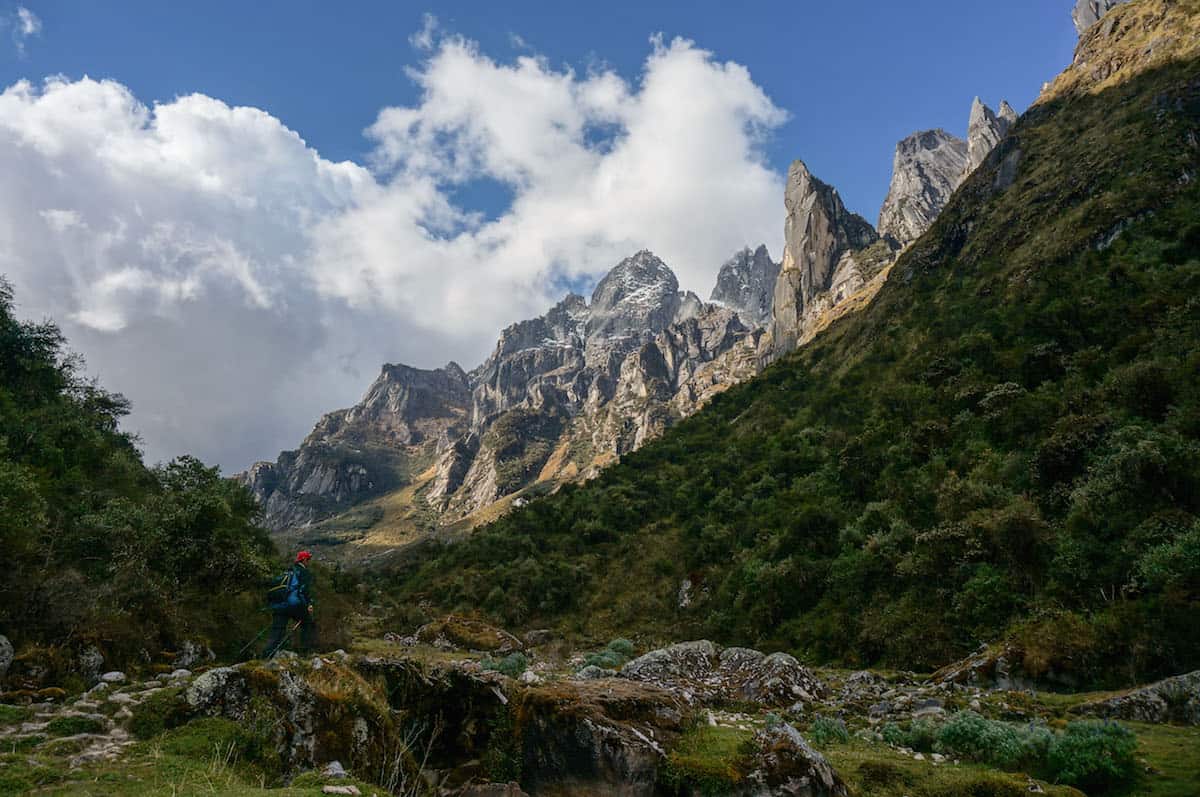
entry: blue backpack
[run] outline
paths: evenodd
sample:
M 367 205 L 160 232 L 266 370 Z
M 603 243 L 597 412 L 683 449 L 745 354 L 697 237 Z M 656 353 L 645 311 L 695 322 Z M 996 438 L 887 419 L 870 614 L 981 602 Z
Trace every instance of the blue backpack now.
M 267 590 L 267 601 L 270 608 L 276 610 L 302 606 L 304 602 L 300 587 L 300 580 L 294 568 L 289 568 L 275 584 Z

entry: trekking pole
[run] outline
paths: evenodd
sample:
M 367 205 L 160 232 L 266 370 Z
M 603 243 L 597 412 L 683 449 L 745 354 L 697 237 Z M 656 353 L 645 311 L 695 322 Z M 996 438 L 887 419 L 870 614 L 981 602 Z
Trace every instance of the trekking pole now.
M 261 630 L 255 637 L 240 650 L 238 652 L 234 657 L 238 659 L 257 642 L 270 628 L 270 624 Z
M 299 627 L 302 621 L 298 620 L 287 630 L 287 632 L 283 638 L 276 647 L 266 658 L 269 660 L 273 659 L 276 654 L 289 642 L 292 635 Z

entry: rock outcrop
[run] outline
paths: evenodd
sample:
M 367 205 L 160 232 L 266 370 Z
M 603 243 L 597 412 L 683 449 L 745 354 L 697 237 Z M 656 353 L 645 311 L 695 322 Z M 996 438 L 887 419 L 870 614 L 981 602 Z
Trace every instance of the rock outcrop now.
M 1072 12 L 1072 16 L 1077 32 L 1081 36 L 1111 10 L 1117 6 L 1126 3 L 1130 0 L 1077 0 Z
M 806 797 L 846 797 L 849 791 L 840 776 L 823 756 L 809 744 L 795 727 L 785 723 L 761 729 L 755 736 L 754 745 L 756 750 L 752 769 L 746 779 L 746 783 L 735 790 L 734 794 L 758 797 L 758 795 L 796 795 Z
M 785 189 L 785 245 L 783 259 L 774 292 L 774 310 L 763 352 L 765 360 L 771 360 L 795 348 L 824 308 L 817 297 L 829 297 L 829 303 L 837 303 L 863 286 L 870 277 L 857 255 L 879 241 L 879 235 L 868 221 L 846 209 L 836 189 L 816 178 L 803 161 L 797 160 L 790 166 Z
M 1076 709 L 1079 713 L 1107 718 L 1149 723 L 1177 723 L 1196 726 L 1200 724 L 1200 670 L 1190 673 L 1170 678 L 1112 697 L 1083 704 Z
M 915 133 L 897 144 L 890 189 L 880 213 L 878 230 L 881 235 L 890 236 L 902 245 L 915 241 L 930 227 L 962 180 L 968 164 L 968 143 L 939 129 Z
M 749 326 L 764 326 L 771 318 L 774 299 L 774 290 L 781 265 L 772 260 L 765 245 L 761 245 L 753 251 L 748 247 L 737 253 L 721 267 L 716 283 L 709 300 L 734 310 Z
M 677 644 L 647 653 L 625 665 L 620 671 L 620 677 L 656 685 L 702 703 L 753 702 L 768 706 L 785 706 L 800 702 L 811 702 L 826 691 L 823 684 L 794 658 L 784 653 L 765 654 L 751 649 L 732 647 L 723 649 L 706 640 Z
M 6 636 L 0 635 L 0 680 L 6 676 L 14 658 L 14 648 Z

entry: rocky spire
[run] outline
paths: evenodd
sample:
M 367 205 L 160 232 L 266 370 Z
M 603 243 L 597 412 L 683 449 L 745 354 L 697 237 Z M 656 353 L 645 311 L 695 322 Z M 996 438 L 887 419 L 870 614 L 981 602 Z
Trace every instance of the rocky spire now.
M 1112 9 L 1130 0 L 1077 0 L 1072 15 L 1077 32 L 1081 36 L 1093 25 Z
M 1010 127 L 1016 120 L 1016 113 L 1006 101 L 1001 104 L 1001 111 L 999 116 L 976 96 L 972 106 L 968 129 L 968 139 L 967 166 L 964 177 L 975 171 L 1005 135 Z
M 754 251 L 747 247 L 736 253 L 721 267 L 716 284 L 710 297 L 711 301 L 718 302 L 736 311 L 745 323 L 752 327 L 765 325 L 770 318 L 773 305 L 774 288 L 781 267 L 771 259 L 765 245 L 761 245 Z
M 806 304 L 817 295 L 829 289 L 834 273 L 844 254 L 870 245 L 880 237 L 868 221 L 846 209 L 837 191 L 813 176 L 805 164 L 798 159 L 790 166 L 785 191 L 785 249 L 779 277 L 774 291 L 774 313 L 770 328 L 771 346 L 776 354 L 793 349 L 802 335 L 801 322 Z
M 939 129 L 915 133 L 898 143 L 895 155 L 892 181 L 880 214 L 878 230 L 881 235 L 889 235 L 904 246 L 920 237 L 933 223 L 959 184 L 967 168 L 968 143 Z M 1005 103 L 1002 108 L 1012 109 Z

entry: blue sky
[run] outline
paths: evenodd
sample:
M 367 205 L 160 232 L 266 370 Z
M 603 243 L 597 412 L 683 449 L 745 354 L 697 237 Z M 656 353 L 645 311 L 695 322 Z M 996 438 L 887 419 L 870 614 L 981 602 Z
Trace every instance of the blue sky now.
M 772 100 L 792 116 L 767 143 L 769 160 L 781 172 L 794 157 L 803 157 L 820 177 L 837 186 L 850 206 L 874 222 L 887 187 L 895 141 L 919 128 L 941 127 L 962 136 L 972 98 L 977 94 L 994 108 L 1002 98 L 1024 111 L 1045 82 L 1069 62 L 1076 38 L 1067 3 L 1050 0 L 882 2 L 793 0 L 789 2 L 505 2 L 316 2 L 309 0 L 174 2 L 127 0 L 117 3 L 53 0 L 30 0 L 22 4 L 43 20 L 42 34 L 30 40 L 23 58 L 10 48 L 0 54 L 0 83 L 7 86 L 20 77 L 37 81 L 51 74 L 116 78 L 147 103 L 195 92 L 266 110 L 299 133 L 327 159 L 362 161 L 372 146 L 361 134 L 383 106 L 412 104 L 419 92 L 404 71 L 421 56 L 408 41 L 430 12 L 444 28 L 478 42 L 482 51 L 501 61 L 523 51 L 520 41 L 555 64 L 580 70 L 603 63 L 633 81 L 643 66 L 652 33 L 689 38 L 721 59 L 743 63 Z M 492 208 L 504 193 L 467 196 L 472 207 Z
M 484 361 L 503 326 L 543 313 L 569 289 L 584 292 L 622 258 L 647 247 L 673 267 L 683 287 L 707 297 L 721 263 L 742 246 L 766 243 L 776 260 L 783 254 L 783 175 L 798 156 L 873 223 L 887 189 L 895 143 L 915 130 L 942 127 L 962 137 L 976 94 L 994 107 L 1004 98 L 1022 111 L 1069 61 L 1075 41 L 1068 0 L 732 3 L 373 2 L 0 0 L 0 272 L 13 284 L 23 316 L 55 319 L 104 385 L 129 395 L 135 410 L 126 427 L 140 433 L 152 462 L 186 452 L 235 470 L 297 444 L 323 412 L 355 403 L 385 361 L 433 368 L 453 359 L 470 368 Z

